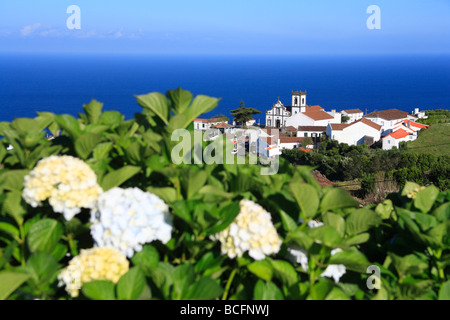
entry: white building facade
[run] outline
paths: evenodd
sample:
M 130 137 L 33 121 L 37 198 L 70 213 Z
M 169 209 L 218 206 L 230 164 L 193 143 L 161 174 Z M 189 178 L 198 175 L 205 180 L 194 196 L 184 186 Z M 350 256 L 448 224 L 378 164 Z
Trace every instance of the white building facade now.
M 381 136 L 381 126 L 369 120 L 363 118 L 363 119 L 357 121 L 350 124 L 332 124 L 330 123 L 327 127 L 327 134 L 330 138 L 339 142 L 340 143 L 345 143 L 349 145 L 371 144 L 380 140 Z

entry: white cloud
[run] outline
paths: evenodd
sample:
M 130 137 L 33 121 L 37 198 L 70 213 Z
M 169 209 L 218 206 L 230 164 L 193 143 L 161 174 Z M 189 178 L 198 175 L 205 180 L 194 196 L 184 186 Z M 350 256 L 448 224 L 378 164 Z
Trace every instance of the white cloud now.
M 38 23 L 36 23 L 32 25 L 28 25 L 22 28 L 20 32 L 21 32 L 22 36 L 28 36 L 30 35 L 37 30 L 42 27 L 42 24 Z

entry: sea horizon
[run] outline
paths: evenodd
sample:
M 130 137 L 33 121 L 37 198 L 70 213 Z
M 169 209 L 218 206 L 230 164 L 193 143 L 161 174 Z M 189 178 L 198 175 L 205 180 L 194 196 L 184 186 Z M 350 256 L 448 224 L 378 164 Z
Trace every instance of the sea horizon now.
M 202 94 L 222 98 L 217 108 L 202 116 L 211 117 L 217 114 L 224 114 L 231 118 L 230 110 L 238 108 L 242 99 L 248 107 L 257 108 L 262 113 L 254 118 L 264 125 L 264 114 L 279 98 L 285 106 L 289 106 L 291 91 L 307 91 L 307 105 L 321 105 L 326 111 L 358 108 L 366 113 L 394 108 L 409 112 L 417 108 L 421 110 L 448 109 L 450 102 L 450 54 L 387 54 L 383 55 L 357 54 L 294 54 L 262 54 L 258 55 L 242 54 L 205 55 L 201 54 L 87 53 L 14 53 L 2 52 L 0 56 L 0 121 L 11 121 L 16 117 L 35 117 L 37 111 L 46 111 L 76 115 L 83 111 L 81 106 L 95 99 L 104 103 L 104 110 L 117 110 L 125 114 L 127 120 L 142 110 L 133 95 L 157 91 L 162 93 L 180 86 L 196 95 Z

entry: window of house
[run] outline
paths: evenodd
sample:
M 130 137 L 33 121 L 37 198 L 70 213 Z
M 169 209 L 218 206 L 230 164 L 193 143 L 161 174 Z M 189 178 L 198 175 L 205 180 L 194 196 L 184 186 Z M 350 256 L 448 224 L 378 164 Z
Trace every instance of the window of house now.
M 304 137 L 308 137 L 308 133 L 304 133 Z

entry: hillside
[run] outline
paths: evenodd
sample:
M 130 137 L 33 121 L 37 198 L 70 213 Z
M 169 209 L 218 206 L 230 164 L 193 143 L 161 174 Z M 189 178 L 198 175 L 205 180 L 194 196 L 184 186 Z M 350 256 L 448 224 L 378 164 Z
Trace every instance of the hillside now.
M 437 156 L 444 155 L 450 155 L 450 123 L 437 123 L 430 126 L 427 130 L 423 130 L 419 133 L 419 137 L 415 141 L 409 142 L 407 148 L 406 152 L 425 153 L 429 153 Z

